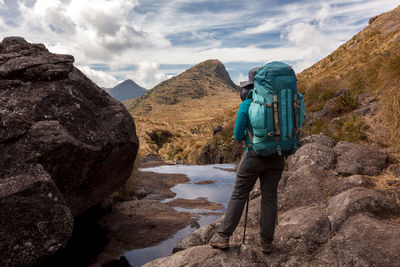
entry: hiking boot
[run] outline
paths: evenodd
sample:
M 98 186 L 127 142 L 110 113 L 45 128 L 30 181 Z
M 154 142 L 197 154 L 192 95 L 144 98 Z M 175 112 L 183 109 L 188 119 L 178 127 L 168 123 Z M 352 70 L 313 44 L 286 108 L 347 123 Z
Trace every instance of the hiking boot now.
M 260 237 L 260 243 L 262 248 L 262 252 L 265 254 L 271 254 L 273 251 L 273 247 L 272 243 L 268 243 L 264 242 L 263 241 Z
M 225 249 L 229 248 L 229 237 L 222 237 L 218 233 L 214 234 L 209 243 L 213 248 Z

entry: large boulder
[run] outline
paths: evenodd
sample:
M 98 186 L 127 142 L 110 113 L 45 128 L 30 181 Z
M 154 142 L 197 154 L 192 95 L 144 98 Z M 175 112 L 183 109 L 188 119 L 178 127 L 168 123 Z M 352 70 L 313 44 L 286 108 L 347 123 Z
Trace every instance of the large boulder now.
M 296 153 L 289 157 L 288 162 L 288 167 L 289 171 L 295 171 L 303 166 L 315 165 L 326 170 L 335 169 L 335 155 L 333 151 L 332 147 L 331 147 L 319 142 L 313 142 L 311 143 L 306 143 L 304 146 L 300 147 Z
M 74 57 L 67 55 L 58 55 L 50 53 L 42 44 L 31 44 L 18 37 L 9 37 L 0 42 L 0 200 L 2 208 L 0 215 L 2 239 L 0 250 L 0 265 L 5 266 L 9 262 L 18 263 L 25 254 L 23 261 L 33 264 L 63 246 L 71 233 L 72 215 L 77 215 L 104 199 L 123 183 L 131 174 L 138 147 L 134 121 L 123 105 L 112 98 L 77 69 L 73 67 Z M 21 203 L 26 203 L 26 207 L 22 208 Z M 11 215 L 18 211 L 18 216 Z M 12 226 L 18 226 L 18 230 Z
M 340 192 L 355 186 L 355 185 L 348 183 L 343 180 L 339 180 L 337 176 L 330 172 L 320 168 L 315 165 L 305 165 L 293 173 L 289 177 L 286 182 L 285 186 L 280 187 L 278 198 L 278 208 L 284 211 L 296 207 L 300 207 L 308 205 L 327 203 L 326 201 Z
M 313 261 L 304 266 L 394 266 L 399 266 L 400 258 L 399 247 L 400 249 L 400 225 L 388 222 L 382 221 L 364 214 L 359 214 L 351 218 L 345 223 L 337 234 L 328 242 L 320 248 L 318 252 L 314 257 Z M 314 264 L 318 262 L 322 264 Z
M 61 194 L 47 172 L 45 172 L 40 164 L 36 164 L 15 172 L 14 176 L 4 179 L 0 179 L 0 234 L 1 238 L 0 245 L 0 266 L 30 266 L 42 257 L 52 254 L 64 245 L 68 240 L 72 232 L 73 222 L 73 217 Z
M 358 187 L 356 187 L 341 193 L 331 199 L 328 203 L 327 211 L 329 219 L 331 222 L 331 227 L 332 231 L 336 231 L 340 229 L 341 225 L 350 217 L 360 213 L 369 213 L 382 216 L 390 214 L 400 213 L 400 207 L 394 202 L 384 196 L 380 193 L 374 190 Z
M 318 248 L 322 244 L 327 242 L 330 231 L 330 222 L 323 208 L 316 206 L 312 206 L 310 207 L 303 207 L 292 209 L 279 216 L 279 223 L 276 230 L 275 238 L 277 246 L 281 252 L 311 252 Z
M 379 175 L 382 171 L 387 165 L 388 156 L 386 152 L 371 148 L 358 144 L 353 143 L 346 141 L 341 141 L 334 147 L 334 151 L 337 156 L 337 164 L 336 169 L 339 174 L 346 175 L 350 175 L 357 174 L 374 176 L 375 175 Z

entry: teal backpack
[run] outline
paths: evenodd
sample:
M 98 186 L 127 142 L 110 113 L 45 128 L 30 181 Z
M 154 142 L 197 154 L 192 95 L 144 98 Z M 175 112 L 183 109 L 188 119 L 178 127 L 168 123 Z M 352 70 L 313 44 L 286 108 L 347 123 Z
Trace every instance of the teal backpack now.
M 299 146 L 300 138 L 300 129 L 306 117 L 305 112 L 305 105 L 303 95 L 297 92 L 297 79 L 294 71 L 291 66 L 281 62 L 274 61 L 265 65 L 258 70 L 255 77 L 254 88 L 247 98 L 253 99 L 249 109 L 249 117 L 253 130 L 254 136 L 249 135 L 253 144 L 250 144 L 256 153 L 263 156 L 267 156 L 276 153 L 279 155 L 288 155 L 294 153 Z

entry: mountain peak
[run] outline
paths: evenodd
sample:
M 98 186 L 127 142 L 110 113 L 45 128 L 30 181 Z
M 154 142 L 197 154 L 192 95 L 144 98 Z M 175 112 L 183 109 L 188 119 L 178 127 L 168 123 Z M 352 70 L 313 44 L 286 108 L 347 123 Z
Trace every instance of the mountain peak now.
M 211 59 L 200 63 L 192 67 L 175 77 L 160 83 L 151 90 L 142 96 L 127 104 L 129 110 L 133 110 L 135 114 L 142 114 L 148 112 L 152 109 L 151 107 L 158 105 L 175 105 L 187 99 L 199 99 L 204 97 L 227 93 L 237 92 L 238 88 L 232 81 L 224 66 L 219 60 Z
M 110 89 L 108 92 L 111 96 L 120 101 L 123 101 L 129 99 L 138 97 L 142 95 L 148 91 L 144 88 L 138 85 L 137 83 L 130 79 L 127 79 L 116 86 Z
M 128 79 L 118 84 L 117 86 L 124 85 L 128 85 L 139 86 L 137 83 L 130 79 Z
M 237 89 L 237 87 L 232 81 L 222 62 L 216 59 L 211 59 L 204 61 L 196 65 L 184 72 L 184 74 L 195 75 L 202 75 L 209 76 L 221 79 L 222 80 L 231 86 Z

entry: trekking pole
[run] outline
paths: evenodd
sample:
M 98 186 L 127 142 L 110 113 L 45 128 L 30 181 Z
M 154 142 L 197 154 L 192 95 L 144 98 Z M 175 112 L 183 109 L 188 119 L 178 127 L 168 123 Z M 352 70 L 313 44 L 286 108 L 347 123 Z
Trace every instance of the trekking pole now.
M 249 198 L 248 196 L 246 203 L 246 209 L 244 223 L 244 228 L 243 237 L 242 244 L 245 244 L 245 236 L 246 232 L 247 220 L 248 210 L 249 202 Z

